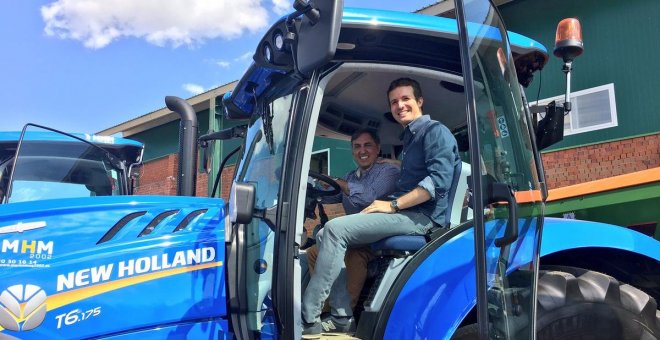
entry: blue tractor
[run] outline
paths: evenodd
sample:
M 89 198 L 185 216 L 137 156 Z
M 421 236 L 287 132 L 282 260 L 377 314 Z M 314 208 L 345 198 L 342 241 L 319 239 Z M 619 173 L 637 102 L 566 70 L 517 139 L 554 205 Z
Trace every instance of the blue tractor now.
M 532 339 L 587 338 L 610 339 L 652 339 L 660 337 L 660 320 L 656 301 L 660 295 L 660 244 L 654 239 L 617 226 L 580 221 L 544 218 L 543 211 L 547 192 L 539 150 L 562 137 L 556 128 L 566 108 L 549 107 L 543 120 L 536 122 L 529 110 L 522 89 L 548 60 L 547 50 L 534 40 L 506 31 L 496 8 L 487 0 L 455 0 L 455 19 L 384 11 L 344 9 L 342 1 L 294 2 L 295 12 L 276 21 L 257 46 L 252 65 L 223 103 L 226 118 L 247 121 L 246 125 L 200 138 L 207 145 L 214 138 L 243 137 L 228 204 L 221 199 L 188 197 L 189 190 L 176 197 L 126 196 L 67 198 L 0 205 L 0 335 L 28 339 L 59 338 L 182 338 L 299 339 L 302 333 L 300 307 L 306 274 L 302 268 L 305 217 L 325 191 L 309 185 L 310 177 L 333 184 L 331 178 L 310 171 L 315 136 L 345 142 L 354 130 L 367 127 L 381 131 L 383 149 L 396 156 L 401 144 L 397 137 L 400 128 L 383 114 L 389 107 L 384 98 L 389 81 L 404 76 L 417 79 L 425 92 L 425 112 L 449 127 L 459 143 L 463 165 L 454 190 L 449 230 L 424 237 L 394 237 L 372 245 L 380 253 L 374 274 L 364 291 L 355 337 L 362 339 Z M 555 51 L 569 63 L 580 52 L 579 41 L 560 40 Z M 183 168 L 190 169 L 196 158 L 185 151 Z M 43 226 L 23 231 L 20 226 L 31 223 Z

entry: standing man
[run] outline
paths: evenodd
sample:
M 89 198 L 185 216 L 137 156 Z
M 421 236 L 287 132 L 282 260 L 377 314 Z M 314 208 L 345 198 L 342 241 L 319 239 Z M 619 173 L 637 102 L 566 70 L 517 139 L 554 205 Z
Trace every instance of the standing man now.
M 334 179 L 343 191 L 335 196 L 323 198 L 322 203 L 341 203 L 347 215 L 358 213 L 377 199 L 384 199 L 396 190 L 396 184 L 399 177 L 399 167 L 389 163 L 377 163 L 380 147 L 380 139 L 374 130 L 366 129 L 359 129 L 351 137 L 352 156 L 358 167 L 348 173 L 341 179 Z M 351 299 L 351 307 L 355 307 L 365 281 L 367 277 L 367 263 L 375 257 L 367 246 L 347 250 L 345 258 L 347 289 Z M 319 251 L 318 246 L 314 245 L 306 250 L 309 270 L 313 274 Z
M 390 236 L 411 234 L 424 235 L 435 225 L 443 226 L 445 222 L 445 211 L 449 204 L 448 194 L 452 184 L 454 169 L 460 162 L 456 140 L 446 126 L 422 114 L 423 99 L 420 86 L 415 80 L 408 78 L 399 78 L 390 84 L 387 94 L 391 112 L 395 120 L 404 127 L 401 171 L 394 197 L 392 201 L 376 200 L 359 213 L 336 218 L 326 224 L 320 241 L 319 252 L 316 269 L 304 294 L 302 307 L 303 335 L 316 335 L 324 331 L 320 321 L 321 308 L 325 300 L 329 295 L 333 310 L 332 323 L 335 332 L 351 332 L 354 328 L 349 295 L 346 291 L 344 256 L 348 247 L 369 244 Z

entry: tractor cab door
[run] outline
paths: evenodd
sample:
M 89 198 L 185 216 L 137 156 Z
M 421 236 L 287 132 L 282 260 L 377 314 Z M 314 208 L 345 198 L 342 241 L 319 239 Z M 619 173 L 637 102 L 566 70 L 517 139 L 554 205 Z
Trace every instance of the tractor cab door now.
M 470 202 L 475 212 L 483 210 L 483 214 L 475 214 L 475 245 L 476 249 L 478 318 L 481 338 L 502 339 L 533 339 L 535 332 L 534 328 L 536 295 L 535 291 L 542 220 L 542 198 L 534 142 L 530 135 L 529 121 L 526 116 L 507 34 L 498 11 L 489 0 L 456 0 L 456 8 L 461 44 L 461 56 L 466 85 L 466 93 L 470 138 L 471 177 L 469 183 L 472 196 Z
M 290 311 L 281 311 L 283 303 L 292 303 L 293 298 L 286 295 L 299 291 L 300 272 L 293 273 L 294 254 L 288 254 L 288 239 L 293 237 L 295 229 L 287 227 L 295 224 L 295 216 L 290 213 L 291 207 L 288 203 L 287 193 L 300 191 L 292 188 L 291 181 L 299 177 L 287 173 L 287 159 L 291 158 L 287 149 L 300 135 L 299 129 L 300 123 L 295 120 L 308 98 L 308 87 L 304 82 L 280 86 L 278 93 L 273 96 L 258 98 L 256 107 L 249 122 L 241 156 L 237 165 L 229 202 L 231 225 L 225 234 L 227 261 L 226 268 L 228 305 L 231 315 L 231 327 L 237 339 L 292 338 L 293 328 L 284 326 L 292 323 Z

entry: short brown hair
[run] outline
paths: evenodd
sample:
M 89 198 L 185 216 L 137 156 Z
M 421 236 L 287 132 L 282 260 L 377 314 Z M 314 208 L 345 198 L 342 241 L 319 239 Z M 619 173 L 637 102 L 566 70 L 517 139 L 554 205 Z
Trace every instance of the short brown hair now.
M 411 86 L 413 90 L 413 94 L 416 99 L 422 98 L 422 92 L 420 84 L 416 81 L 410 78 L 404 77 L 403 78 L 399 78 L 391 82 L 387 91 L 387 96 L 389 99 L 389 93 L 395 89 L 399 87 L 406 86 Z
M 361 135 L 366 133 L 367 134 L 371 136 L 371 137 L 377 145 L 380 145 L 380 139 L 376 131 L 372 129 L 364 128 L 360 129 L 359 129 L 352 134 L 351 139 L 351 143 L 352 143 Z

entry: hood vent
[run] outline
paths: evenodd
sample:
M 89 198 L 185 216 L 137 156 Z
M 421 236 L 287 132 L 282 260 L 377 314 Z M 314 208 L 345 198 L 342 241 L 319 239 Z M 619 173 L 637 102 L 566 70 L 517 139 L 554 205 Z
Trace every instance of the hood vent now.
M 112 227 L 110 229 L 96 244 L 100 244 L 108 241 L 112 239 L 126 224 L 135 219 L 146 214 L 146 211 L 141 211 L 139 212 L 135 212 L 125 216 Z
M 155 229 L 157 225 L 161 223 L 166 217 L 170 216 L 179 212 L 178 208 L 177 210 L 172 210 L 161 213 L 154 218 L 141 232 L 137 237 L 141 237 L 150 234 Z
M 173 232 L 177 232 L 187 227 L 190 222 L 196 217 L 207 212 L 209 210 L 207 209 L 199 209 L 201 210 L 196 210 L 188 214 L 177 226 L 173 231 Z

